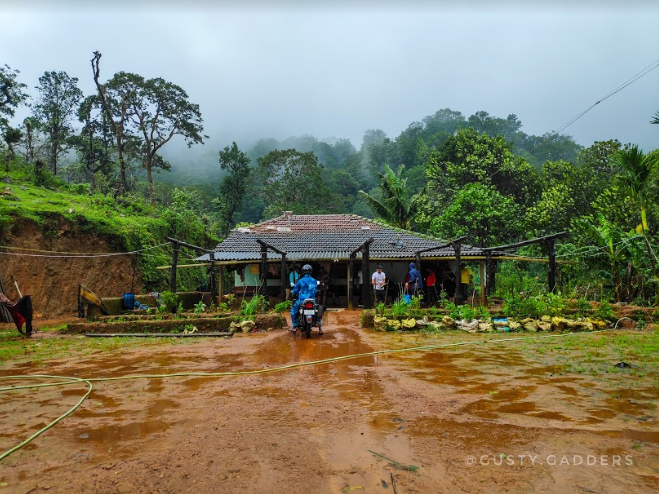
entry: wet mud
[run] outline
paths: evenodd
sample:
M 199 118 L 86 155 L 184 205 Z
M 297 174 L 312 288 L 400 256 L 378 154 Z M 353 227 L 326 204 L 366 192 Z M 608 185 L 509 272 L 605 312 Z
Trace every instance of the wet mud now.
M 314 332 L 311 339 L 281 331 L 252 335 L 238 335 L 228 342 L 201 341 L 182 346 L 118 350 L 109 354 L 64 358 L 37 366 L 25 361 L 2 369 L 0 375 L 43 374 L 89 378 L 263 370 L 388 349 L 471 341 L 477 344 L 410 352 L 369 355 L 265 373 L 223 377 L 171 376 L 94 382 L 94 391 L 77 411 L 25 447 L 0 462 L 0 493 L 57 492 L 279 492 L 294 493 L 393 492 L 392 477 L 398 492 L 648 492 L 659 490 L 659 436 L 656 375 L 647 376 L 646 385 L 625 386 L 587 375 L 571 373 L 564 366 L 527 352 L 517 343 L 481 343 L 479 335 L 433 335 L 377 333 L 359 329 L 359 312 L 328 312 L 323 337 Z M 61 386 L 4 392 L 0 404 L 0 451 L 7 450 L 75 405 L 88 390 L 84 382 Z M 0 384 L 27 384 L 24 379 Z

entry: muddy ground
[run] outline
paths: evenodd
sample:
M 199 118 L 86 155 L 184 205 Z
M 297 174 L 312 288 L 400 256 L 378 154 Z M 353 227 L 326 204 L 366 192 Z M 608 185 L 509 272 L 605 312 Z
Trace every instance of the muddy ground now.
M 624 368 L 611 374 L 585 371 L 578 366 L 586 358 L 574 336 L 568 345 L 563 337 L 532 342 L 481 342 L 485 339 L 522 338 L 527 335 L 415 335 L 368 332 L 359 329 L 359 312 L 329 312 L 324 336 L 315 335 L 309 340 L 280 331 L 141 348 L 112 351 L 45 362 L 10 363 L 0 368 L 0 375 L 45 374 L 86 378 L 154 374 L 262 369 L 384 349 L 473 341 L 479 343 L 431 350 L 374 355 L 258 375 L 206 378 L 193 376 L 95 382 L 93 392 L 77 411 L 31 443 L 0 462 L 0 493 L 76 492 L 81 493 L 281 492 L 294 493 L 562 492 L 641 493 L 659 491 L 659 440 L 657 368 L 638 372 Z M 70 408 L 86 393 L 84 384 L 7 392 L 0 394 L 0 455 Z M 614 369 L 617 356 L 602 354 L 598 368 Z M 564 345 L 550 356 L 542 350 L 543 345 Z M 584 333 L 580 338 L 605 338 Z

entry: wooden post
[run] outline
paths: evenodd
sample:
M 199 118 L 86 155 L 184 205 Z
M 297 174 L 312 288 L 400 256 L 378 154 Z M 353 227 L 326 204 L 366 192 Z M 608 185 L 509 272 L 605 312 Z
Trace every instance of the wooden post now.
M 224 266 L 220 266 L 218 272 L 218 301 L 217 305 L 219 306 L 219 304 L 223 302 L 223 280 Z
M 491 280 L 491 289 L 493 292 L 496 288 L 496 273 L 498 265 L 498 261 L 494 260 L 496 261 L 492 261 Z M 488 279 L 488 283 L 490 283 L 490 279 Z
M 170 291 L 175 294 L 177 285 L 177 269 L 178 257 L 180 246 L 180 242 L 172 242 L 173 247 L 172 262 L 170 274 Z
M 85 314 L 84 313 L 84 304 L 81 297 L 81 284 L 78 284 L 78 296 L 77 301 L 78 301 L 77 305 L 78 309 L 78 318 L 84 318 Z
M 487 303 L 486 296 L 486 282 L 485 265 L 485 261 L 481 260 L 480 263 L 480 281 L 481 279 L 480 291 L 481 305 L 485 307 Z
M 286 254 L 282 254 L 281 262 L 280 275 L 281 294 L 282 302 L 286 301 L 286 289 L 287 285 L 286 266 Z
M 454 273 L 456 280 L 455 305 L 462 305 L 464 302 L 462 291 L 461 276 L 461 270 L 460 266 L 461 262 L 461 244 L 462 243 L 458 242 L 454 244 L 455 255 L 456 261 L 456 269 Z
M 491 275 L 492 265 L 491 254 L 490 250 L 485 252 L 486 258 L 485 262 L 486 276 L 486 285 L 485 283 L 486 291 L 486 296 L 490 296 L 491 284 Z
M 261 294 L 267 298 L 268 294 L 267 293 L 267 272 L 268 268 L 267 259 L 267 246 L 261 243 L 261 263 L 259 273 L 260 276 L 261 286 L 259 291 L 264 290 Z
M 347 274 L 347 294 L 348 310 L 352 310 L 354 309 L 352 297 L 352 281 L 353 272 L 354 258 L 351 254 L 348 265 Z
M 370 273 L 370 244 L 366 242 L 363 249 L 362 256 L 362 275 L 364 283 L 362 285 L 362 300 L 364 309 L 369 309 L 373 308 L 373 300 Z
M 556 261 L 555 242 L 553 238 L 547 240 L 546 243 L 549 259 L 549 280 L 548 280 L 550 292 L 555 292 L 556 282 Z

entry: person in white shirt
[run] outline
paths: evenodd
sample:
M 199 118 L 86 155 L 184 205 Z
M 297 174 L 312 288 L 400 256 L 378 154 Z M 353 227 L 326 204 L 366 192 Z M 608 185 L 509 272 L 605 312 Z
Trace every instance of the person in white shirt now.
M 372 284 L 374 288 L 375 294 L 375 303 L 385 303 L 386 294 L 385 290 L 386 284 L 386 274 L 382 270 L 382 266 L 378 265 L 375 271 L 372 276 Z

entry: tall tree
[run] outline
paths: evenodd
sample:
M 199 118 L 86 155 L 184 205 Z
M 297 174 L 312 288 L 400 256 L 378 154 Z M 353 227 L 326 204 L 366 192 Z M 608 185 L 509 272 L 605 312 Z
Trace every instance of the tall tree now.
M 226 146 L 219 154 L 220 168 L 229 172 L 223 179 L 220 186 L 220 196 L 218 200 L 220 212 L 222 219 L 222 236 L 225 237 L 229 234 L 230 229 L 233 224 L 236 212 L 240 210 L 244 200 L 250 174 L 250 160 L 246 153 L 242 152 L 234 141 L 231 146 Z
M 188 147 L 198 143 L 203 144 L 203 125 L 199 105 L 189 102 L 187 93 L 179 86 L 160 78 L 144 80 L 141 76 L 134 74 L 123 74 L 123 78 L 128 84 L 133 86 L 129 98 L 130 106 L 129 115 L 142 137 L 145 150 L 144 166 L 146 170 L 151 193 L 151 201 L 155 206 L 155 191 L 152 173 L 154 166 L 163 161 L 154 159 L 160 149 L 176 135 L 182 136 Z
M 2 134 L 4 142 L 6 143 L 8 148 L 8 152 L 5 157 L 5 166 L 7 173 L 9 170 L 9 161 L 15 157 L 14 146 L 20 142 L 22 137 L 22 133 L 19 129 L 12 127 L 8 125 L 4 125 L 2 129 Z
M 417 211 L 418 205 L 416 197 L 408 198 L 407 179 L 403 178 L 403 173 L 405 168 L 402 164 L 396 173 L 386 164 L 384 173 L 380 173 L 380 182 L 381 198 L 378 198 L 361 190 L 358 192 L 362 199 L 373 209 L 377 216 L 386 222 L 394 226 L 405 229 L 411 229 L 412 221 Z
M 49 151 L 48 160 L 51 171 L 56 175 L 59 156 L 68 149 L 67 142 L 73 131 L 70 122 L 77 110 L 79 103 L 83 96 L 82 92 L 77 86 L 78 79 L 70 76 L 64 71 L 56 72 L 46 72 L 39 79 L 39 85 L 35 88 L 39 91 L 40 97 L 34 108 L 34 114 L 46 136 Z
M 466 234 L 470 235 L 469 242 L 475 245 L 484 247 L 505 243 L 518 237 L 522 230 L 522 220 L 521 209 L 511 197 L 507 197 L 498 192 L 495 187 L 478 183 L 471 183 L 462 188 L 457 194 L 450 206 L 445 209 L 436 217 L 432 220 L 429 231 L 435 236 L 446 239 L 458 237 Z
M 512 141 L 523 125 L 516 115 L 510 114 L 506 119 L 490 116 L 486 111 L 479 111 L 467 119 L 467 125 L 473 128 L 480 133 L 485 133 L 491 137 L 495 137 L 499 136 L 503 137 L 508 141 Z
M 582 146 L 576 143 L 571 136 L 564 135 L 556 133 L 547 133 L 542 136 L 526 136 L 518 145 L 520 153 L 530 162 L 538 167 L 547 161 L 564 161 L 575 162 L 578 153 L 582 150 Z
M 25 130 L 25 160 L 29 163 L 33 163 L 35 159 L 35 141 L 37 133 L 40 128 L 40 123 L 35 117 L 31 116 L 25 118 L 23 122 L 23 126 Z
M 100 96 L 98 94 L 89 96 L 83 100 L 78 109 L 78 119 L 83 125 L 79 135 L 72 140 L 84 165 L 86 178 L 90 181 L 92 191 L 97 189 L 96 174 L 100 171 L 109 169 L 111 164 L 111 153 L 114 149 L 111 143 L 113 139 L 109 123 L 103 111 Z
M 627 188 L 632 199 L 640 212 L 641 226 L 643 231 L 648 231 L 647 208 L 648 202 L 653 199 L 651 186 L 653 177 L 653 171 L 659 162 L 659 154 L 655 153 L 646 154 L 635 145 L 627 149 L 621 150 L 615 156 L 613 160 L 614 164 L 618 167 L 618 180 Z
M 132 87 L 127 83 L 124 72 L 117 73 L 106 85 L 100 84 L 100 59 L 102 56 L 101 52 L 96 51 L 91 61 L 93 72 L 93 76 L 101 101 L 103 109 L 113 129 L 115 136 L 117 151 L 117 159 L 119 166 L 120 181 L 118 191 L 119 195 L 125 194 L 127 187 L 127 183 L 126 164 L 124 156 L 124 149 L 126 137 L 126 127 L 128 119 L 129 99 L 131 95 Z
M 614 162 L 619 168 L 620 173 L 618 177 L 623 186 L 627 188 L 634 203 L 640 211 L 640 229 L 645 241 L 648 258 L 651 264 L 653 275 L 657 278 L 656 260 L 651 243 L 647 214 L 647 208 L 649 203 L 656 200 L 652 185 L 655 179 L 654 171 L 659 163 L 659 152 L 646 154 L 635 145 L 628 149 L 622 150 L 615 155 Z
M 266 206 L 264 215 L 271 217 L 279 214 L 283 211 L 289 210 L 299 213 L 316 213 L 324 211 L 328 207 L 324 204 L 328 198 L 328 192 L 322 180 L 321 166 L 313 152 L 303 153 L 293 149 L 272 151 L 258 159 L 258 175 L 261 185 L 259 192 Z
M 22 104 L 28 99 L 28 95 L 23 91 L 27 86 L 17 80 L 20 71 L 11 69 L 8 65 L 0 66 L 0 128 L 8 124 L 8 117 L 14 117 L 16 108 Z
M 429 191 L 433 201 L 441 207 L 451 202 L 454 195 L 464 186 L 471 183 L 480 183 L 494 186 L 501 195 L 513 197 L 518 204 L 527 206 L 534 201 L 538 186 L 538 177 L 533 167 L 521 158 L 513 155 L 510 144 L 502 137 L 493 137 L 479 133 L 474 128 L 460 129 L 455 136 L 451 136 L 440 148 L 433 152 L 427 163 L 426 169 Z

